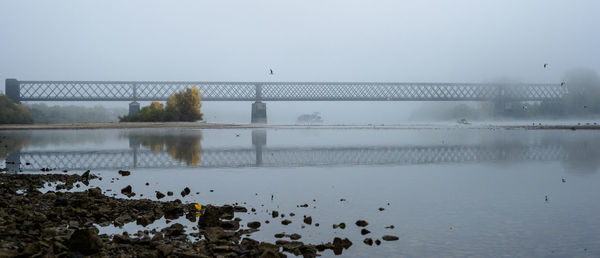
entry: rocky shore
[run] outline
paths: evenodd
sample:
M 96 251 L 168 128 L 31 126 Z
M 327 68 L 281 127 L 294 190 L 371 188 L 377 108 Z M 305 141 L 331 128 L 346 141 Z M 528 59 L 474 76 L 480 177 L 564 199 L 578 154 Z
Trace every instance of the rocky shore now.
M 235 216 L 237 212 L 247 212 L 246 207 L 229 205 L 219 206 L 206 205 L 201 208 L 192 203 L 185 204 L 178 200 L 164 202 L 145 199 L 132 200 L 109 197 L 103 194 L 101 188 L 91 188 L 85 191 L 73 192 L 50 191 L 43 193 L 38 190 L 49 183 L 56 183 L 56 189 L 72 189 L 74 184 L 83 184 L 88 185 L 90 180 L 99 179 L 88 171 L 81 175 L 51 174 L 36 175 L 26 174 L 0 174 L 0 246 L 0 257 L 80 257 L 84 256 L 97 257 L 284 257 L 288 254 L 301 255 L 305 257 L 316 257 L 320 251 L 331 250 L 338 255 L 353 244 L 347 239 L 335 238 L 330 242 L 316 245 L 306 244 L 299 241 L 278 240 L 274 243 L 262 242 L 250 238 L 251 234 L 259 230 L 260 222 L 249 222 L 247 228 L 240 228 L 241 219 Z M 146 226 L 163 217 L 169 221 L 183 216 L 196 224 L 193 228 L 188 228 L 176 222 L 160 230 L 155 229 L 114 235 L 100 234 L 96 226 L 120 226 L 132 222 Z

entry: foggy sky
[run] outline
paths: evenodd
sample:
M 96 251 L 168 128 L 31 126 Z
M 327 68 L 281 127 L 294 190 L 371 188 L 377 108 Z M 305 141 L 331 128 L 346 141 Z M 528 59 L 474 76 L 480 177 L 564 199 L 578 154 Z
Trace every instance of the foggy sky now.
M 22 80 L 141 80 L 246 81 L 389 81 L 412 82 L 479 82 L 505 76 L 523 82 L 558 82 L 567 70 L 581 67 L 600 72 L 600 1 L 524 1 L 520 0 L 484 1 L 447 0 L 427 1 L 325 1 L 319 0 L 285 1 L 15 1 L 0 0 L 0 79 L 15 78 Z M 249 116 L 248 103 L 224 104 L 204 103 L 208 109 L 213 104 L 215 112 L 232 104 Z M 388 109 L 402 109 L 406 103 L 387 104 Z M 307 108 L 304 113 L 309 113 L 325 106 L 321 103 L 314 103 L 314 109 Z M 285 107 L 281 102 L 269 107 L 269 117 L 275 105 Z M 267 75 L 270 67 L 276 72 L 274 76 Z M 543 68 L 544 62 L 549 64 L 548 70 Z

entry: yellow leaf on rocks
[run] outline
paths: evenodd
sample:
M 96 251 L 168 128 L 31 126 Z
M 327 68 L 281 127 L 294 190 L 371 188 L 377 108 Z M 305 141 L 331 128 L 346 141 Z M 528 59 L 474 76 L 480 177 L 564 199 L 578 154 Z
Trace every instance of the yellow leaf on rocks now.
M 196 209 L 198 210 L 198 211 L 202 209 L 202 205 L 200 204 L 196 204 L 198 203 L 194 204 Z

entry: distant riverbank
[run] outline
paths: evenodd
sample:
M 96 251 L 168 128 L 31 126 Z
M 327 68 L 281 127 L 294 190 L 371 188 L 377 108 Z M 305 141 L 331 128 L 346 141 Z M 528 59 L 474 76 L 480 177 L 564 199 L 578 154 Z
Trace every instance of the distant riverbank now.
M 0 125 L 0 130 L 27 130 L 50 129 L 97 129 L 120 128 L 161 128 L 168 127 L 191 128 L 207 129 L 210 128 L 239 128 L 244 126 L 232 124 L 202 123 L 198 122 L 100 122 L 96 123 L 80 123 L 58 124 L 8 124 Z

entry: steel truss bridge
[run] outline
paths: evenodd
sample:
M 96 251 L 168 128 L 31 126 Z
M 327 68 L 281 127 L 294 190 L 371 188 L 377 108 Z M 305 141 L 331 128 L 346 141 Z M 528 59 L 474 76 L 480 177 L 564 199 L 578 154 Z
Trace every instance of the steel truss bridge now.
M 174 93 L 193 87 L 199 88 L 203 101 L 253 101 L 251 115 L 251 123 L 266 123 L 267 119 L 265 101 L 493 101 L 495 105 L 495 112 L 501 114 L 506 107 L 506 102 L 531 101 L 554 101 L 559 100 L 568 93 L 567 87 L 556 84 L 495 84 L 473 83 L 394 83 L 372 82 L 177 82 L 155 81 L 19 81 L 15 79 L 6 79 L 6 95 L 17 103 L 24 101 L 134 101 L 130 104 L 129 115 L 139 112 L 139 104 L 135 101 L 164 101 Z
M 556 161 L 565 160 L 568 156 L 562 145 L 502 146 L 493 145 L 455 146 L 442 145 L 438 146 L 377 146 L 323 147 L 279 147 L 267 148 L 263 146 L 257 145 L 252 148 L 225 149 L 221 148 L 206 148 L 201 151 L 200 162 L 196 165 L 190 165 L 183 161 L 178 161 L 164 151 L 155 152 L 145 149 L 130 149 L 91 151 L 33 151 L 17 152 L 10 155 L 7 161 L 20 165 L 19 169 L 26 171 L 38 171 L 42 168 L 51 168 L 73 170 L 87 170 L 135 168 L 170 168 L 175 167 L 186 168 L 205 168 L 262 167 L 326 166 L 369 165 L 400 165 L 446 163 L 462 163 L 488 161 L 518 161 L 539 160 Z
M 17 101 L 163 101 L 176 92 L 193 87 L 197 87 L 201 93 L 203 101 L 480 101 L 502 99 L 512 101 L 533 101 L 554 100 L 562 98 L 568 91 L 559 84 L 509 84 L 459 83 L 392 83 L 370 82 L 177 82 L 155 81 L 20 81 L 13 79 L 6 79 L 7 95 Z

